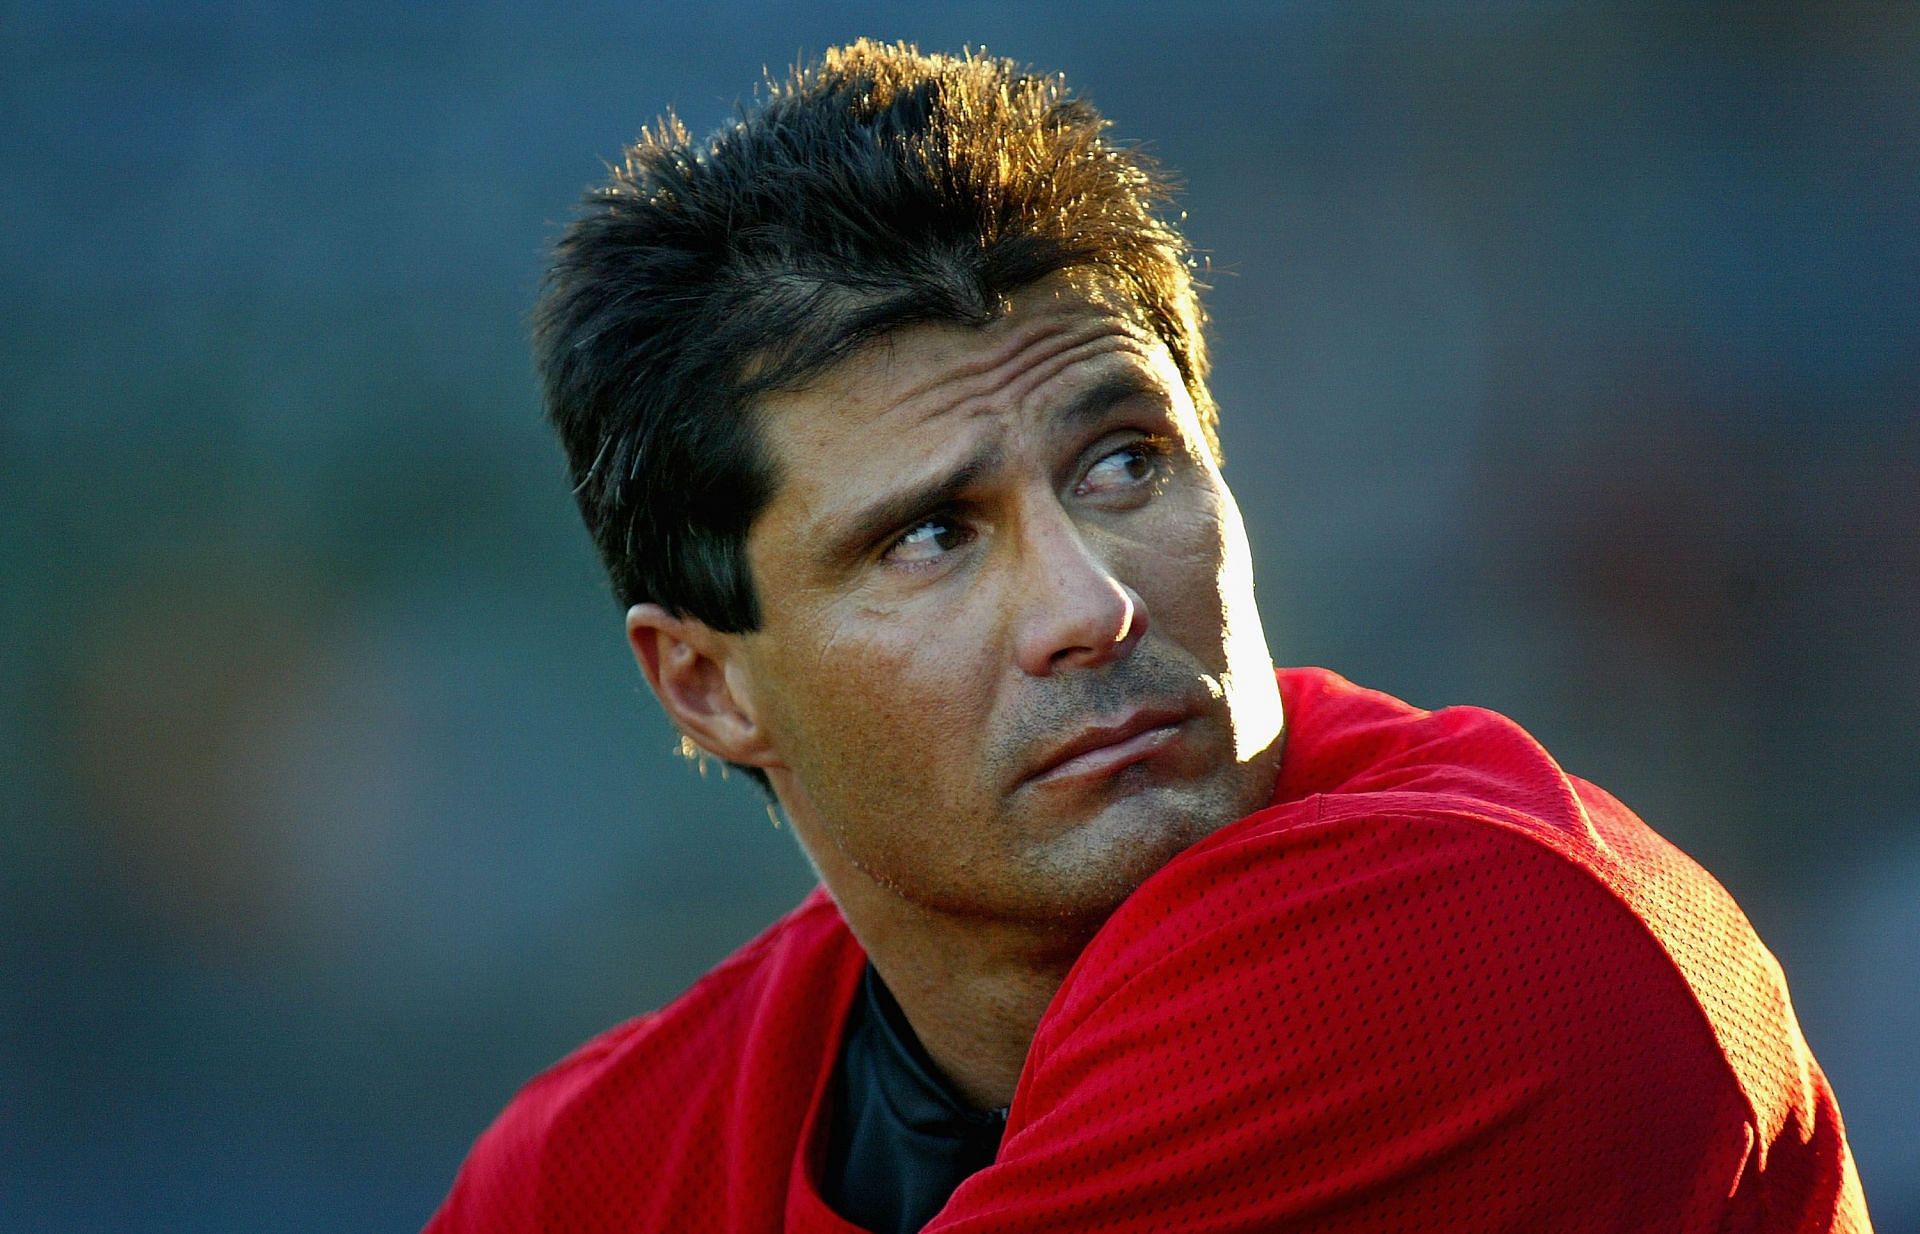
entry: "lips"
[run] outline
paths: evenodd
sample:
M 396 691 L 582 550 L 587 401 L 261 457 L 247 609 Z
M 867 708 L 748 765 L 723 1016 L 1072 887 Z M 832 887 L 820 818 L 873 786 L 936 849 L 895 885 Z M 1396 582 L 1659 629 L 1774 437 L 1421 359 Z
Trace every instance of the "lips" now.
M 1156 705 L 1139 707 L 1112 721 L 1105 721 L 1081 728 L 1067 741 L 1050 749 L 1026 778 L 1030 782 L 1050 782 L 1107 774 L 1150 757 L 1178 738 L 1180 727 L 1192 714 L 1185 707 Z

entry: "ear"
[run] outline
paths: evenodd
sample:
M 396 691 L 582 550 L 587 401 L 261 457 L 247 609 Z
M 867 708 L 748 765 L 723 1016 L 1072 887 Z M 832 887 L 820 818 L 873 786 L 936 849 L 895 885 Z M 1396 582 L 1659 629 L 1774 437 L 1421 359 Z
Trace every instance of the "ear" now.
M 676 616 L 655 603 L 632 605 L 626 617 L 627 637 L 639 666 L 665 712 L 683 734 L 708 753 L 729 762 L 762 767 L 778 763 L 762 725 L 736 638 L 719 632 L 694 618 Z

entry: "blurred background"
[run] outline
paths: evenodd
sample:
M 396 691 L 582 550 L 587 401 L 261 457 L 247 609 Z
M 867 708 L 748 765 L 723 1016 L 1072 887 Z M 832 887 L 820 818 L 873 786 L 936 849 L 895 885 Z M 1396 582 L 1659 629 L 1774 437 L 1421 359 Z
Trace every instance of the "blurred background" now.
M 1920 5 L 1903 4 L 844 4 L 473 3 L 0 3 L 0 1139 L 0 1231 L 416 1230 L 445 1190 L 467 1146 L 519 1083 L 592 1033 L 662 1002 L 805 893 L 810 872 L 746 783 L 700 779 L 645 695 L 541 418 L 523 336 L 548 242 L 627 140 L 668 105 L 703 132 L 794 58 L 860 34 L 1006 53 L 1068 79 L 1185 179 L 1189 233 L 1208 256 L 1228 473 L 1248 517 L 1270 642 L 1282 662 L 1323 664 L 1427 707 L 1471 701 L 1505 711 L 1707 865 L 1735 893 L 1787 970 L 1805 1031 L 1838 1092 L 1879 1229 L 1920 1231 Z

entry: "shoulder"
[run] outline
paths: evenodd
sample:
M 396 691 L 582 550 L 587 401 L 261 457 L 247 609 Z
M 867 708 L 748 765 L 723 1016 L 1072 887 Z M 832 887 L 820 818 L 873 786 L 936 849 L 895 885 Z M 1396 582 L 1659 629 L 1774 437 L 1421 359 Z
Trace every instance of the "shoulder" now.
M 1593 845 L 1552 827 L 1508 818 L 1467 802 L 1417 802 L 1403 798 L 1362 803 L 1321 797 L 1270 812 L 1260 823 L 1182 858 L 1140 889 L 1090 947 L 1049 1016 L 1049 1045 L 1084 1050 L 1090 1025 L 1111 1031 L 1128 1014 L 1217 1020 L 1212 1043 L 1162 1052 L 1158 1062 L 1177 1068 L 1260 1050 L 1268 1061 L 1290 1054 L 1321 1071 L 1391 1080 L 1403 1101 L 1422 1094 L 1441 1102 L 1517 1082 L 1513 1100 L 1533 1100 L 1524 1090 L 1561 1087 L 1583 1076 L 1673 1099 L 1738 1098 L 1739 1079 L 1701 1002 L 1703 977 L 1667 944 L 1700 926 L 1729 939 L 1752 936 L 1737 916 L 1702 924 L 1667 919 L 1667 905 L 1631 897 Z M 1722 957 L 1746 965 L 1735 981 L 1775 980 L 1763 959 L 1734 950 Z M 1703 891 L 1700 900 L 1738 914 Z
M 1010 1124 L 1003 1174 L 980 1181 L 972 1198 L 1019 1212 L 1017 1196 L 1075 1196 L 1096 1212 L 1116 1180 L 1090 1160 L 1126 1161 L 1129 1193 L 1159 1221 L 1197 1230 L 1248 1219 L 1317 1222 L 1330 1229 L 1406 1229 L 1468 1211 L 1485 1228 L 1566 1228 L 1564 1213 L 1592 1212 L 1592 1229 L 1718 1229 L 1742 1190 L 1756 1194 L 1757 1161 L 1777 1142 L 1769 1170 L 1805 1173 L 1793 1203 L 1832 1204 L 1847 1171 L 1836 1118 L 1791 1018 L 1780 973 L 1724 890 L 1611 798 L 1565 773 L 1516 724 L 1478 708 L 1425 713 L 1388 699 L 1339 697 L 1345 723 L 1310 728 L 1288 775 L 1308 791 L 1229 827 L 1172 862 L 1128 900 L 1083 954 L 1042 1023 Z M 1138 1206 L 1102 1215 L 1123 1229 Z
M 665 1162 L 728 1152 L 741 1132 L 731 1097 L 751 1080 L 756 1098 L 749 1135 L 775 1135 L 789 1121 L 797 1128 L 813 1092 L 823 1039 L 831 1036 L 831 1001 L 822 994 L 859 973 L 860 954 L 831 900 L 818 890 L 796 909 L 729 957 L 668 1006 L 599 1034 L 523 1086 L 472 1147 L 451 1192 L 427 1229 L 432 1233 L 597 1228 L 593 1214 L 654 1211 L 685 1183 Z M 701 1185 L 710 1194 L 715 1163 Z

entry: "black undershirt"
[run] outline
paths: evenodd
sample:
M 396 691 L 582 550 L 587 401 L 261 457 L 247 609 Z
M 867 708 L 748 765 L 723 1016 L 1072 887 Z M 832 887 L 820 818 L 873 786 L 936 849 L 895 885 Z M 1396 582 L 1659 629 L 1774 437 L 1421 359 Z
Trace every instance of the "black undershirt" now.
M 832 1084 L 831 1130 L 821 1183 L 822 1197 L 840 1216 L 876 1234 L 912 1234 L 932 1219 L 962 1181 L 994 1160 L 1006 1122 L 1006 1109 L 982 1111 L 968 1106 L 927 1054 L 890 992 L 869 962 L 849 1015 Z

